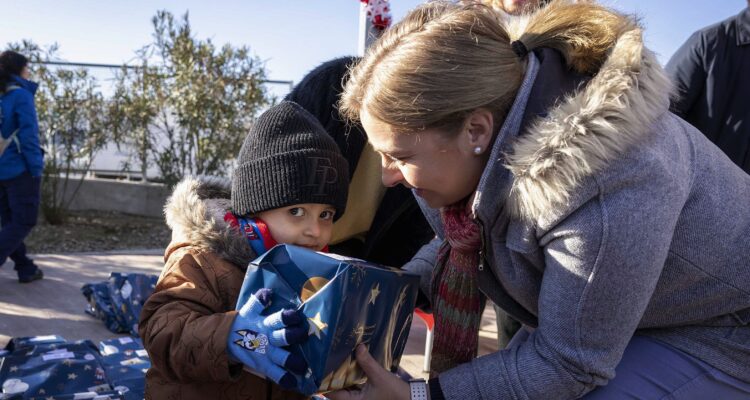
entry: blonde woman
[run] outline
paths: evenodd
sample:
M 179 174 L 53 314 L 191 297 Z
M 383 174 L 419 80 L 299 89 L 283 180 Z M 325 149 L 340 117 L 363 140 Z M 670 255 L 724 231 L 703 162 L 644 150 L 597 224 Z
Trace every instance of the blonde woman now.
M 644 47 L 641 30 L 633 20 L 595 4 L 554 1 L 534 15 L 507 22 L 486 6 L 436 2 L 420 6 L 387 32 L 352 71 L 339 108 L 348 119 L 361 121 L 371 144 L 382 156 L 384 184 L 411 187 L 424 203 L 440 212 L 435 228 L 447 239 L 435 256 L 427 256 L 439 243 L 428 244 L 410 270 L 433 273 L 429 290 L 436 322 L 432 369 L 435 373 L 429 382 L 403 382 L 378 366 L 361 345 L 355 355 L 370 380 L 362 389 L 331 393 L 331 399 L 377 399 L 404 400 L 425 395 L 432 399 L 735 399 L 750 398 L 750 178 L 698 131 L 668 111 L 671 86 L 653 53 Z M 478 329 L 484 299 L 491 300 L 525 325 L 505 350 L 476 359 Z M 434 268 L 424 268 L 428 260 L 434 260 Z

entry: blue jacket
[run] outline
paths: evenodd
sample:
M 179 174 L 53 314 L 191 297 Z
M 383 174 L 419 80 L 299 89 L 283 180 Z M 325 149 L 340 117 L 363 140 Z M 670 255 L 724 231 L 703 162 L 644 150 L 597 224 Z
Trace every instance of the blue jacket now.
M 478 185 L 472 210 L 482 232 L 482 262 L 479 267 L 479 290 L 513 317 L 535 330 L 520 346 L 484 356 L 440 374 L 436 382 L 447 399 L 574 399 L 610 381 L 629 341 L 635 333 L 657 338 L 747 383 L 750 378 L 750 177 L 696 129 L 669 111 L 670 82 L 653 54 L 642 45 L 640 30 L 623 32 L 596 76 L 571 80 L 572 93 L 562 89 L 564 61 L 551 50 L 539 49 L 530 54 L 526 77 L 494 143 L 490 159 Z M 406 270 L 428 273 L 435 258 L 435 241 L 424 248 Z
M 665 69 L 676 85 L 678 97 L 672 102 L 672 111 L 696 127 L 721 149 L 737 164 L 750 174 L 750 122 L 747 117 L 750 113 L 750 103 L 746 99 L 750 86 L 750 7 L 739 14 L 719 23 L 700 30 L 692 35 L 672 57 Z
M 43 156 L 43 151 L 40 145 L 38 123 L 34 100 L 34 96 L 38 85 L 15 75 L 8 86 L 19 86 L 18 89 L 7 91 L 0 99 L 0 109 L 1 115 L 0 132 L 4 138 L 8 138 L 17 130 L 18 145 L 11 143 L 0 156 L 0 180 L 10 179 L 16 177 L 25 172 L 30 172 L 32 176 L 38 177 L 42 175 L 44 163 Z

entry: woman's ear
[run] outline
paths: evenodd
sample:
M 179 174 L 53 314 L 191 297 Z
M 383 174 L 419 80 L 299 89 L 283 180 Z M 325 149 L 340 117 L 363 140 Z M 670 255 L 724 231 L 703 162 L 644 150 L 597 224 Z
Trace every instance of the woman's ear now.
M 482 155 L 489 151 L 494 133 L 493 128 L 494 118 L 492 112 L 484 108 L 480 108 L 470 113 L 465 122 L 462 134 L 463 137 L 461 141 L 467 151 L 477 156 Z

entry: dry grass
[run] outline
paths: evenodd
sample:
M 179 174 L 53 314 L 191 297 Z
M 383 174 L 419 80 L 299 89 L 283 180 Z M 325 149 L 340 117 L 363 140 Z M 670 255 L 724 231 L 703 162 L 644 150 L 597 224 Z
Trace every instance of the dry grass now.
M 70 213 L 66 223 L 62 225 L 50 225 L 41 220 L 25 241 L 29 252 L 40 254 L 85 252 L 132 249 L 163 249 L 168 245 L 171 234 L 163 218 L 155 218 L 129 215 L 115 212 L 95 211 L 75 211 Z

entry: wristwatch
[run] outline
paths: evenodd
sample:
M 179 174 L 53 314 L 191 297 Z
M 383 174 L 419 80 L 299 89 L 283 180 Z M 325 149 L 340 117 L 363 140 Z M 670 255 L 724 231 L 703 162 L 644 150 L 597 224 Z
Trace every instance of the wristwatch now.
M 429 388 L 426 381 L 423 379 L 413 379 L 409 380 L 410 394 L 410 400 L 430 400 L 429 392 Z

